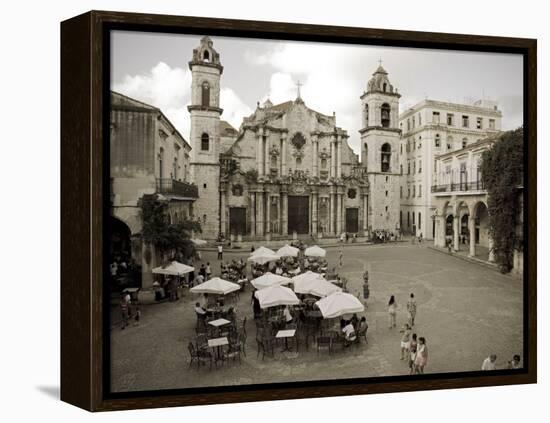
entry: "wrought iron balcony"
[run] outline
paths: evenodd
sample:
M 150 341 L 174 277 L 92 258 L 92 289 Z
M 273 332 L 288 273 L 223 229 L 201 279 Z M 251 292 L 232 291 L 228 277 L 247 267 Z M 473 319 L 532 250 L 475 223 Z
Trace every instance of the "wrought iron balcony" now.
M 482 180 L 477 181 L 465 182 L 459 182 L 447 184 L 440 184 L 431 186 L 431 192 L 434 193 L 457 192 L 482 191 L 486 189 Z
M 157 178 L 156 181 L 156 192 L 163 194 L 171 194 L 176 195 L 182 197 L 194 198 L 198 198 L 198 187 L 194 184 L 189 183 L 175 180 L 170 178 L 165 178 L 161 179 Z

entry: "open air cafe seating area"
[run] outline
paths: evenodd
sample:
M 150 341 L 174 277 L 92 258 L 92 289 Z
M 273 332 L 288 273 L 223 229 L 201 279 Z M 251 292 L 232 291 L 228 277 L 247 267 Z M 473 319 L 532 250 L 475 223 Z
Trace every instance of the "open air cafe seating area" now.
M 241 363 L 241 354 L 246 355 L 246 348 L 245 350 L 247 335 L 246 327 L 247 317 L 238 322 L 236 314 L 231 306 L 228 310 L 221 309 L 215 312 L 209 313 L 205 315 L 197 315 L 197 319 L 195 331 L 195 341 L 188 344 L 188 350 L 190 358 L 189 366 L 196 363 L 197 367 L 208 364 L 210 370 L 213 364 L 218 368 L 218 362 L 227 363 L 231 361 Z M 223 319 L 229 322 L 217 326 L 210 324 Z M 211 346 L 209 341 L 220 341 L 224 344 Z

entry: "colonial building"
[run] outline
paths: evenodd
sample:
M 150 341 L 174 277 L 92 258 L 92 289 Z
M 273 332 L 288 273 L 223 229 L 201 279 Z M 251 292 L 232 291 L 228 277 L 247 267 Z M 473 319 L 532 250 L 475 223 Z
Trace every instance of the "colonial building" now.
M 161 111 L 157 108 L 115 92 L 111 92 L 110 153 L 111 199 L 111 256 L 131 257 L 137 264 L 142 265 L 143 286 L 147 286 L 151 278 L 150 268 L 154 258 L 146 259 L 149 255 L 143 254 L 141 236 L 142 225 L 140 200 L 144 195 L 158 194 L 169 204 L 167 217 L 172 223 L 193 216 L 193 203 L 197 197 L 197 188 L 188 182 L 188 177 L 191 147 Z
M 335 114 L 327 115 L 309 108 L 301 97 L 299 87 L 296 99 L 275 105 L 268 100 L 242 121 L 238 130 L 221 120 L 222 106 L 219 102 L 220 80 L 223 70 L 218 53 L 209 37 L 203 37 L 189 64 L 192 73 L 192 102 L 188 107 L 191 117 L 191 178 L 198 185 L 199 195 L 195 208 L 202 224 L 204 237 L 211 239 L 221 234 L 227 237 L 258 240 L 295 238 L 301 235 L 320 237 L 337 237 L 344 231 L 362 236 L 374 229 L 394 230 L 398 224 L 399 199 L 398 194 L 398 147 L 400 131 L 398 127 L 398 94 L 390 83 L 384 68 L 378 68 L 361 98 L 364 127 L 361 131 L 363 161 L 349 148 L 347 131 L 337 126 Z
M 498 136 L 494 136 L 473 143 L 456 151 L 447 152 L 436 157 L 431 190 L 433 197 L 435 232 L 434 245 L 443 247 L 450 243 L 455 251 L 466 250 L 470 256 L 476 256 L 481 250 L 489 261 L 494 261 L 494 256 L 492 250 L 492 241 L 488 234 L 488 226 L 487 191 L 482 181 L 481 166 L 482 153 L 489 148 L 498 140 Z
M 435 225 L 434 214 L 436 207 L 430 188 L 435 172 L 435 156 L 455 152 L 494 134 L 500 131 L 502 114 L 495 102 L 484 100 L 477 101 L 472 105 L 459 104 L 436 101 L 426 99 L 401 114 L 399 126 L 403 134 L 399 148 L 401 161 L 399 170 L 402 174 L 400 190 L 401 211 L 400 222 L 404 232 L 416 235 L 422 234 L 424 238 L 435 239 Z

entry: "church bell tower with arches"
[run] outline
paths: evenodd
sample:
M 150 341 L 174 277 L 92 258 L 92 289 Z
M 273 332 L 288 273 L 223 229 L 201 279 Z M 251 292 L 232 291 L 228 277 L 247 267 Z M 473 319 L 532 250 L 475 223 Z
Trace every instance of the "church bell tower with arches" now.
M 193 56 L 189 64 L 192 75 L 191 98 L 191 104 L 187 107 L 190 114 L 190 143 L 192 147 L 191 153 L 190 170 L 191 179 L 198 187 L 199 197 L 194 204 L 194 215 L 199 218 L 202 226 L 202 236 L 207 239 L 213 239 L 217 237 L 220 229 L 219 201 L 220 195 L 219 189 L 220 169 L 219 157 L 220 153 L 220 117 L 223 111 L 220 107 L 220 81 L 223 70 L 218 52 L 213 48 L 213 41 L 206 35 L 200 40 L 200 44 L 193 52 Z
M 395 231 L 400 228 L 400 172 L 399 147 L 401 132 L 398 125 L 399 105 L 400 95 L 389 80 L 387 71 L 380 64 L 367 84 L 367 89 L 360 98 L 361 102 L 362 129 L 359 131 L 361 136 L 361 163 L 367 170 L 370 187 L 369 204 L 369 229 Z

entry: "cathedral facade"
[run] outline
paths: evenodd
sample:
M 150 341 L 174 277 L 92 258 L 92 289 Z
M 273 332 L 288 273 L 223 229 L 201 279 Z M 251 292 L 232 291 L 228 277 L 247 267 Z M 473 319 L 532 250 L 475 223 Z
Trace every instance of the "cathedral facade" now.
M 366 236 L 373 230 L 395 231 L 399 226 L 399 142 L 398 115 L 399 95 L 389 82 L 387 74 L 381 66 L 376 70 L 357 106 L 363 123 L 361 134 L 361 161 L 348 144 L 348 132 L 336 125 L 336 116 L 324 114 L 307 107 L 298 90 L 296 99 L 275 105 L 268 100 L 242 121 L 238 130 L 221 119 L 223 105 L 219 104 L 220 82 L 224 68 L 210 38 L 203 37 L 189 64 L 192 75 L 192 101 L 188 109 L 191 116 L 190 143 L 192 147 L 190 169 L 192 181 L 198 186 L 199 196 L 195 203 L 195 214 L 201 221 L 204 239 L 215 239 L 221 234 L 239 240 L 268 240 L 297 238 L 301 236 L 320 238 L 339 237 L 344 231 L 351 235 Z

